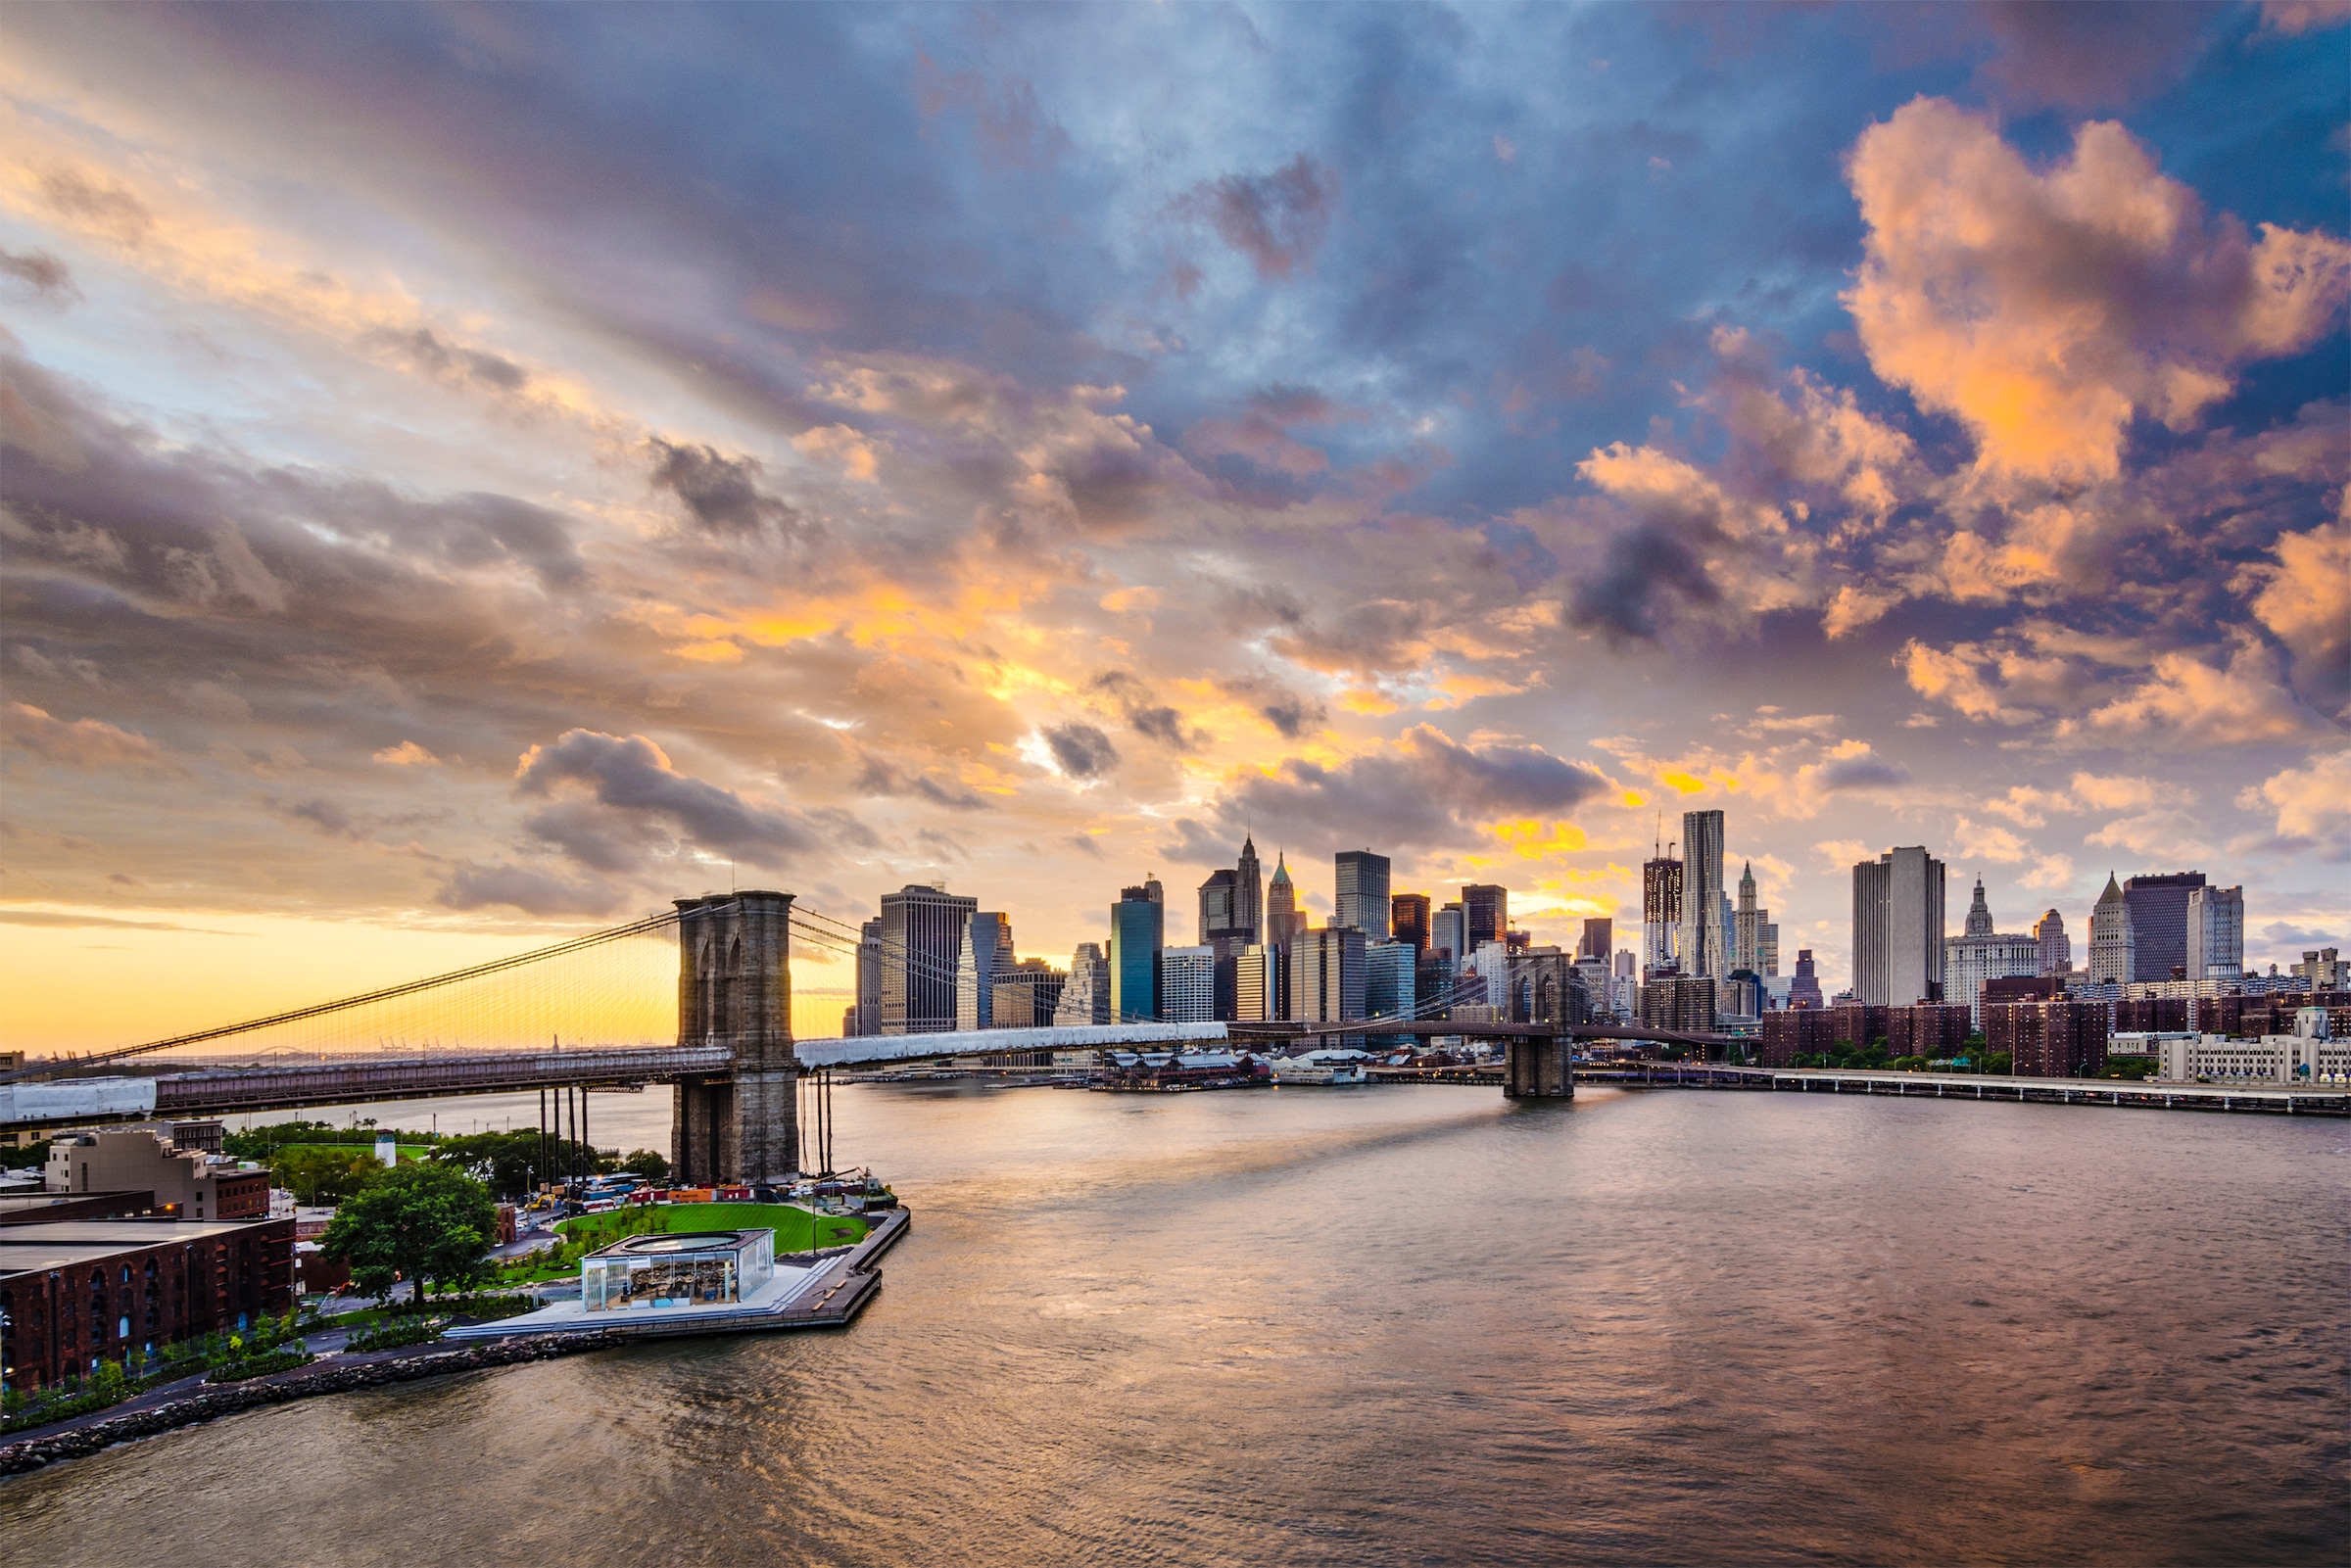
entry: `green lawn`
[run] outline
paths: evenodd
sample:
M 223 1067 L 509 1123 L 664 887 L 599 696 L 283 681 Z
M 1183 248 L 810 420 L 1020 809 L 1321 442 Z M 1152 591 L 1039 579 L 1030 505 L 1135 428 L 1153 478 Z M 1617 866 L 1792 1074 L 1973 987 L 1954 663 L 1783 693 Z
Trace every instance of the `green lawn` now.
M 643 1205 L 604 1213 L 575 1216 L 558 1222 L 556 1229 L 569 1242 L 586 1242 L 592 1252 L 627 1235 L 662 1231 L 772 1229 L 775 1233 L 775 1250 L 780 1255 L 853 1243 L 863 1238 L 869 1227 L 857 1216 L 822 1214 L 796 1205 L 765 1205 L 746 1203 Z

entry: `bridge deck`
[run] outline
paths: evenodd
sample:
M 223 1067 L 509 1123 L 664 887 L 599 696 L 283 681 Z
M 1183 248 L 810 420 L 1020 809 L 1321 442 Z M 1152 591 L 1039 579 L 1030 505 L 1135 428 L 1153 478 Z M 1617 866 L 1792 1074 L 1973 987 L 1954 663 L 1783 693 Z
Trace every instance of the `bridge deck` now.
M 723 1046 L 695 1046 L 546 1052 L 514 1052 L 216 1071 L 146 1078 L 106 1078 L 0 1085 L 0 1126 L 28 1131 L 117 1121 L 294 1110 L 309 1107 L 601 1085 L 637 1084 L 726 1073 L 731 1060 Z M 1576 1080 L 1596 1084 L 1735 1088 L 2199 1109 L 2272 1110 L 2292 1114 L 2351 1115 L 2351 1086 L 2232 1085 L 1998 1077 L 1981 1075 L 1654 1064 L 1580 1068 Z M 1556 1037 L 1543 1025 L 1440 1023 L 1348 1028 L 1293 1023 L 1277 1036 L 1262 1025 L 1164 1024 L 970 1032 L 799 1042 L 794 1051 L 805 1068 L 1095 1046 L 1301 1040 L 1349 1033 L 1464 1033 L 1490 1037 Z M 1608 1025 L 1581 1025 L 1571 1032 L 1590 1038 L 1655 1039 L 1657 1032 Z M 1431 1081 L 1500 1081 L 1496 1069 L 1428 1073 Z M 1382 1070 L 1383 1078 L 1415 1075 Z

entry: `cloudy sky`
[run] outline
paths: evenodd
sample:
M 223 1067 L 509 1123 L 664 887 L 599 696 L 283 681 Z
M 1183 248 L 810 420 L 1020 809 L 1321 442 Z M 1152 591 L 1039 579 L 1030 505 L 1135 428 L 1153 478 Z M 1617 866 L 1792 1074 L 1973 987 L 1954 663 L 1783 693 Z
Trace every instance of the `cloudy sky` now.
M 854 920 L 888 887 L 937 878 L 1010 914 L 1022 951 L 1064 959 L 1125 883 L 1156 872 L 1179 903 L 1249 827 L 1326 910 L 1334 849 L 1390 852 L 1400 889 L 1507 881 L 1520 925 L 1558 940 L 1588 913 L 1631 923 L 1657 815 L 1718 806 L 1795 947 L 1846 976 L 1850 860 L 1923 841 L 2013 929 L 2053 904 L 2078 934 L 2106 873 L 2195 868 L 2245 890 L 2253 961 L 2351 938 L 2350 26 L 2340 2 L 2258 6 L 1768 8 L 10 8 L 0 14 L 1 939 L 8 1044 L 98 1044 L 541 941 L 741 879 Z M 804 965 L 817 1022 L 840 974 Z

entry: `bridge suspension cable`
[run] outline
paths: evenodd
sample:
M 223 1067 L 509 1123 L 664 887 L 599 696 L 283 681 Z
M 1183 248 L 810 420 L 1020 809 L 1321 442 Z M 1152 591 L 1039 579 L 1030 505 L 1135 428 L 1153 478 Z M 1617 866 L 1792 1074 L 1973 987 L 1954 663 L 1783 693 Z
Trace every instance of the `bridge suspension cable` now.
M 0 1083 L 83 1071 L 138 1056 L 248 1034 L 320 1019 L 529 969 L 629 939 L 658 934 L 678 926 L 681 916 L 673 908 L 619 926 L 495 961 L 258 1018 L 80 1057 L 0 1072 Z

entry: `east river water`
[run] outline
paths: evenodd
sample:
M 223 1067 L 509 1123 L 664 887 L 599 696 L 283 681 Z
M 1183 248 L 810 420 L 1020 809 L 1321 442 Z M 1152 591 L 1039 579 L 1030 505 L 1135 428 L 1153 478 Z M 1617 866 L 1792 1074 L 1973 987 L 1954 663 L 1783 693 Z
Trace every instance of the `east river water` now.
M 0 1484 L 0 1560 L 37 1564 L 727 1564 L 1688 1562 L 2341 1563 L 2347 1554 L 2348 1125 L 2337 1121 L 1764 1094 L 1586 1091 L 1571 1105 L 1509 1105 L 1492 1088 L 1376 1087 L 1157 1097 L 962 1086 L 842 1089 L 836 1151 L 884 1171 L 916 1215 L 876 1302 L 849 1332 L 663 1344 L 253 1412 Z M 599 1144 L 666 1147 L 667 1096 L 596 1096 L 590 1129 Z M 528 1100 L 441 1103 L 442 1127 L 536 1117 Z

